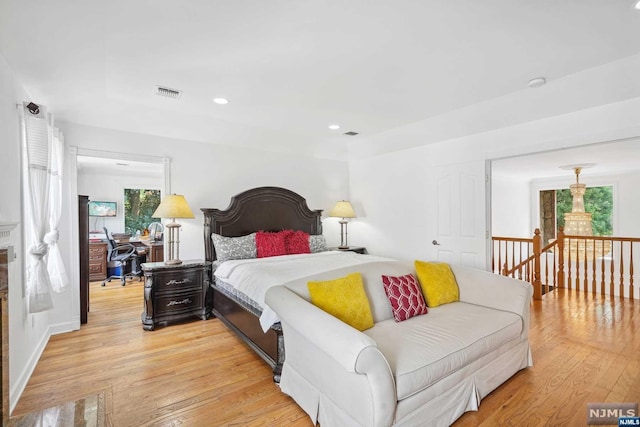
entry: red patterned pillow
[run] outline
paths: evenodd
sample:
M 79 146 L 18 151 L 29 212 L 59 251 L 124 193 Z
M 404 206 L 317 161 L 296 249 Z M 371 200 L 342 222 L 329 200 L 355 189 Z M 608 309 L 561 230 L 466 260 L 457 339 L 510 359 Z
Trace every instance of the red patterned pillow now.
M 427 314 L 428 309 L 419 284 L 413 273 L 408 275 L 395 277 L 382 275 L 382 279 L 385 292 L 391 304 L 394 317 L 397 323 L 418 315 Z
M 285 242 L 285 234 L 280 232 L 274 233 L 270 232 L 258 231 L 255 237 L 257 253 L 258 258 L 275 256 L 287 254 Z
M 286 250 L 287 254 L 300 254 L 311 253 L 310 249 L 309 238 L 309 234 L 300 230 L 296 231 L 290 230 L 285 230 L 281 232 L 285 235 L 285 242 Z

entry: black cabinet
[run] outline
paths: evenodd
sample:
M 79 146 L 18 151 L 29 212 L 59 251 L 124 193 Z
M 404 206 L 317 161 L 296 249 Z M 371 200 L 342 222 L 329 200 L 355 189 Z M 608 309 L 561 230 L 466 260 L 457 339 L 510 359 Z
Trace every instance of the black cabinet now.
M 205 307 L 206 295 L 209 289 L 209 270 L 211 266 L 210 262 L 198 260 L 186 261 L 179 265 L 167 265 L 162 262 L 141 264 L 145 282 L 144 289 L 144 310 L 142 314 L 142 322 L 144 330 L 153 330 L 157 324 L 166 324 L 196 317 L 204 320 L 210 316 L 210 308 Z

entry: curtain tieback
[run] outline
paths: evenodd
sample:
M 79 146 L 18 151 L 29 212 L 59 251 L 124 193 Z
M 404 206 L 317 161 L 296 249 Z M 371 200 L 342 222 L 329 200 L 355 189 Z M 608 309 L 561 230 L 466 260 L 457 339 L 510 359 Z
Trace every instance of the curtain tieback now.
M 57 243 L 59 239 L 59 231 L 56 229 L 54 229 L 44 235 L 44 242 L 50 246 Z
M 46 243 L 42 242 L 36 244 L 29 249 L 29 253 L 37 259 L 42 259 L 48 253 L 49 247 Z

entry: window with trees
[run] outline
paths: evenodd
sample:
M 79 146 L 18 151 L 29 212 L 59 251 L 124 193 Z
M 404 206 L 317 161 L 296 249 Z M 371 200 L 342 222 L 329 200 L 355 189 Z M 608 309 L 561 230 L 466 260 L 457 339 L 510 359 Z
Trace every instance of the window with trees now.
M 613 186 L 604 186 L 602 187 L 588 187 L 585 192 L 584 199 L 585 211 L 592 214 L 592 230 L 594 236 L 611 236 L 613 232 L 612 227 L 613 193 Z M 556 191 L 557 226 L 564 226 L 564 213 L 572 211 L 572 196 L 569 189 L 564 189 Z
M 573 200 L 570 189 L 559 189 L 557 190 L 545 190 L 540 192 L 540 221 L 543 241 L 547 242 L 556 237 L 556 232 L 557 228 L 564 225 L 564 214 L 572 211 L 572 204 Z M 595 236 L 611 236 L 613 233 L 612 218 L 613 206 L 613 186 L 603 186 L 599 187 L 587 187 L 584 198 L 585 211 L 592 214 L 592 231 Z
M 159 205 L 161 200 L 160 190 L 144 189 L 124 189 L 124 205 L 125 227 L 125 232 L 134 236 L 138 230 L 142 233 L 147 229 L 150 223 L 159 221 L 151 217 Z

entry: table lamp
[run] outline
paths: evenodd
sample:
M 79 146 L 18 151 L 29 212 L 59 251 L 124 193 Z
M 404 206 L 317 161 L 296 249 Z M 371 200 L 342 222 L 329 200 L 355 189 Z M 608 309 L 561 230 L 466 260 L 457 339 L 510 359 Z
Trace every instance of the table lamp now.
M 155 218 L 170 218 L 171 222 L 166 224 L 167 232 L 167 258 L 164 264 L 171 265 L 180 265 L 182 262 L 179 258 L 179 230 L 181 225 L 175 221 L 178 218 L 186 218 L 193 219 L 195 217 L 185 199 L 184 196 L 173 194 L 165 197 L 160 204 L 152 216 Z
M 331 217 L 336 217 L 343 218 L 339 221 L 341 226 L 341 241 L 339 249 L 349 249 L 348 242 L 347 222 L 346 218 L 355 218 L 356 216 L 352 206 L 349 201 L 339 201 L 331 211 L 329 215 Z

